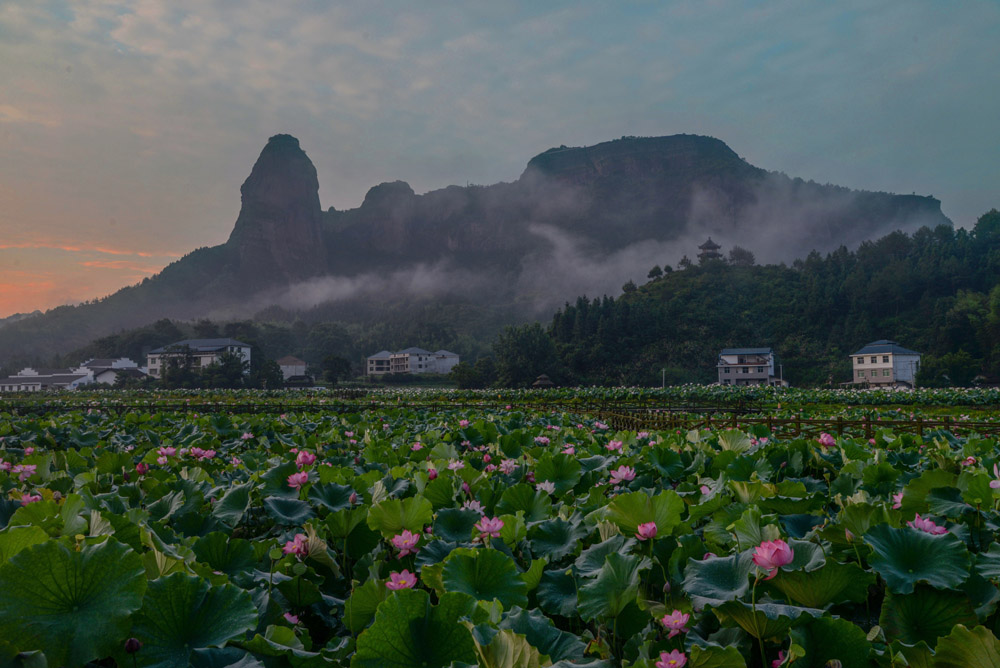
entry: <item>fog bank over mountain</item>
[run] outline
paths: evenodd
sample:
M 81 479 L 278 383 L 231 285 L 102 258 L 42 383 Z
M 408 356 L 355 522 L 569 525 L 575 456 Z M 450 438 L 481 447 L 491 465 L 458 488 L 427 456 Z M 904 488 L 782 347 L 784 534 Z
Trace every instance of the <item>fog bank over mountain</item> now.
M 379 318 L 405 317 L 416 302 L 448 298 L 473 308 L 518 313 L 520 318 L 547 317 L 552 308 L 579 295 L 617 294 L 624 281 L 644 279 L 652 265 L 676 265 L 683 255 L 694 260 L 698 245 L 710 236 L 727 251 L 736 244 L 752 251 L 759 262 L 789 262 L 814 250 L 825 252 L 898 231 L 951 224 L 933 197 L 866 192 L 803 181 L 750 165 L 719 139 L 704 136 L 628 137 L 583 148 L 557 147 L 533 157 L 517 181 L 486 186 L 451 186 L 419 195 L 401 180 L 372 187 L 359 208 L 343 211 L 321 209 L 317 170 L 294 137 L 278 134 L 269 140 L 241 189 L 242 207 L 227 243 L 192 252 L 157 275 L 95 303 L 57 309 L 6 325 L 0 332 L 0 347 L 9 358 L 50 355 L 77 347 L 97 337 L 164 318 L 247 317 L 265 310 L 292 318 L 354 320 L 370 318 L 377 302 Z

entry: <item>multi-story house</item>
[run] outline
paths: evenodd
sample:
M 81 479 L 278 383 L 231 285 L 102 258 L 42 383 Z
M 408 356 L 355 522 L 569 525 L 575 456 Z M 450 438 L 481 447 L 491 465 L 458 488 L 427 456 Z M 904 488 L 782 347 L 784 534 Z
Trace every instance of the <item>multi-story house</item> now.
M 785 385 L 783 379 L 775 376 L 775 356 L 771 348 L 728 348 L 722 350 L 719 355 L 717 365 L 719 385 Z
M 366 375 L 380 375 L 388 373 L 425 373 L 448 374 L 459 362 L 459 355 L 445 350 L 440 350 L 432 352 L 416 347 L 411 347 L 395 353 L 384 350 L 366 358 Z
M 192 360 L 192 367 L 196 370 L 200 370 L 219 360 L 226 353 L 236 354 L 249 364 L 251 357 L 251 347 L 247 344 L 231 338 L 221 338 L 219 339 L 198 339 L 184 340 L 152 350 L 147 356 L 147 363 L 149 375 L 158 379 L 162 378 L 163 369 L 170 358 L 183 358 L 190 356 Z
M 914 387 L 916 375 L 920 367 L 921 353 L 901 347 L 898 343 L 888 340 L 879 340 L 870 343 L 851 355 L 853 370 L 852 384 L 890 386 Z

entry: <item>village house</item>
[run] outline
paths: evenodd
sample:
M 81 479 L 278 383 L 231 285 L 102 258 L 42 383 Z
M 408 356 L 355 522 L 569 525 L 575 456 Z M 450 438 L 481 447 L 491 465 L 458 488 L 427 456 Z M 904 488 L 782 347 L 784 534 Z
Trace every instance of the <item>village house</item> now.
M 459 362 L 459 355 L 445 350 L 432 352 L 416 347 L 411 347 L 395 353 L 384 350 L 366 358 L 366 363 L 365 367 L 367 375 L 380 375 L 388 373 L 423 373 L 448 374 Z
M 284 380 L 287 381 L 293 377 L 299 377 L 306 376 L 306 362 L 293 356 L 285 356 L 278 360 L 277 363 L 282 373 Z
M 92 359 L 75 368 L 52 369 L 26 367 L 13 376 L 0 379 L 0 392 L 24 392 L 58 390 L 74 390 L 93 383 L 115 384 L 121 376 L 142 377 L 146 374 L 131 359 L 121 358 L 119 359 Z
M 868 344 L 851 355 L 853 370 L 853 377 L 849 384 L 860 385 L 906 387 L 914 388 L 916 375 L 920 367 L 921 353 L 904 348 L 894 341 L 882 339 Z
M 237 355 L 249 364 L 251 357 L 251 349 L 248 344 L 229 338 L 217 339 L 194 339 L 184 340 L 152 350 L 147 356 L 148 374 L 157 379 L 162 378 L 163 369 L 170 358 L 178 358 L 182 359 L 190 355 L 194 370 L 200 370 L 221 359 L 224 354 L 229 353 Z
M 718 376 L 718 383 L 722 385 L 759 385 L 782 386 L 788 385 L 783 379 L 775 375 L 775 356 L 771 348 L 728 348 L 722 350 L 719 355 L 717 364 Z

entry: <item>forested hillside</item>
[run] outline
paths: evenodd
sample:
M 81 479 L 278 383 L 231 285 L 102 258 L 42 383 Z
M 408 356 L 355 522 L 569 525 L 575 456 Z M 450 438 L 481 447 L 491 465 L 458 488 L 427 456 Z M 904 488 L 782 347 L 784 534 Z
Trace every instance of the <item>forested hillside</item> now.
M 925 354 L 920 384 L 970 384 L 979 376 L 979 382 L 995 382 L 1000 376 L 1000 214 L 994 209 L 980 218 L 973 231 L 942 226 L 920 229 L 911 236 L 898 232 L 862 244 L 854 253 L 844 248 L 823 256 L 815 252 L 791 265 L 755 266 L 746 254 L 734 253 L 731 261 L 714 260 L 672 271 L 651 270 L 649 282 L 639 287 L 628 283 L 619 298 L 579 299 L 556 312 L 542 339 L 538 327 L 509 328 L 494 345 L 499 384 L 526 385 L 543 371 L 564 384 L 660 384 L 665 369 L 666 383 L 715 381 L 716 356 L 721 348 L 771 346 L 776 350 L 786 379 L 799 386 L 836 384 L 852 379 L 848 355 L 872 340 L 887 338 Z

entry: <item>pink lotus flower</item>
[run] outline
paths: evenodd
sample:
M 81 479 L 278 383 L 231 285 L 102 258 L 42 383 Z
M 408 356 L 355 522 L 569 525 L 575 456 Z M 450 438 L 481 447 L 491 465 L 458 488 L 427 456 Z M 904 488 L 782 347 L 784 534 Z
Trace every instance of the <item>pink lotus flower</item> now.
M 298 624 L 299 620 L 298 616 L 286 612 L 282 615 L 288 622 L 294 625 Z
M 147 474 L 150 467 L 146 464 L 141 462 L 136 465 L 136 472 L 141 476 Z
M 640 440 L 648 439 L 650 435 L 649 432 L 643 431 L 637 433 L 637 439 Z
M 672 613 L 666 615 L 660 620 L 664 627 L 669 629 L 668 639 L 673 637 L 681 633 L 686 633 L 690 630 L 686 626 L 690 618 L 690 614 L 683 613 L 679 610 L 675 609 Z
M 602 422 L 598 421 L 597 420 L 594 424 L 594 428 L 598 430 L 604 430 L 608 429 L 608 425 Z
M 487 537 L 500 537 L 500 530 L 504 527 L 504 523 L 499 517 L 489 518 L 484 517 L 475 524 L 475 528 L 480 532 L 480 537 L 485 539 Z
M 352 506 L 358 503 L 358 496 L 356 491 L 353 491 L 349 497 L 349 502 Z
M 282 549 L 285 554 L 293 554 L 299 557 L 307 556 L 309 552 L 308 538 L 306 534 L 300 534 L 295 535 L 292 541 L 287 541 Z
M 542 436 L 536 436 L 533 441 L 542 445 L 547 445 L 550 443 L 550 439 L 548 437 Z
M 413 588 L 417 581 L 416 576 L 405 569 L 401 572 L 390 572 L 390 580 L 386 583 L 386 587 L 391 590 L 397 590 Z
M 776 576 L 779 568 L 790 563 L 793 559 L 794 553 L 787 543 L 781 539 L 762 542 L 755 550 L 753 558 L 753 562 L 761 569 L 769 572 L 766 580 L 769 580 Z
M 201 461 L 206 459 L 210 459 L 215 457 L 216 451 L 211 449 L 205 450 L 199 447 L 193 447 L 190 451 L 191 456 Z
M 998 470 L 998 465 L 994 463 L 993 470 L 995 479 L 989 482 L 991 489 L 1000 489 L 1000 470 Z
M 530 471 L 525 474 L 525 480 L 530 483 L 535 483 L 535 475 L 533 471 Z
M 687 659 L 686 655 L 678 650 L 675 649 L 668 653 L 666 652 L 660 652 L 660 660 L 655 663 L 655 668 L 681 668 L 687 663 Z
M 784 663 L 786 656 L 785 650 L 779 650 L 778 658 L 772 661 L 772 668 L 779 668 Z
M 466 419 L 459 420 L 459 424 L 460 428 L 464 428 L 469 426 L 470 422 Z
M 169 459 L 165 456 L 160 455 L 156 460 L 158 465 L 163 466 L 167 464 Z
M 450 470 L 455 471 L 465 468 L 465 463 L 460 460 L 452 460 L 447 467 Z
M 892 497 L 893 502 L 892 509 L 901 509 L 901 503 L 905 492 L 898 492 L 900 493 L 893 494 Z
M 43 500 L 41 495 L 34 495 L 27 493 L 21 496 L 20 502 L 21 506 L 25 506 L 31 503 Z
M 428 468 L 428 479 L 430 480 L 434 480 L 438 477 L 438 473 L 436 469 L 432 468 Z
M 710 494 L 712 490 L 709 486 L 705 485 L 701 485 L 699 489 L 702 494 L 706 495 Z
M 536 490 L 546 492 L 552 495 L 555 491 L 555 486 L 553 482 L 549 481 L 544 481 L 536 484 Z
M 822 446 L 829 447 L 836 447 L 836 439 L 830 434 L 823 432 L 817 440 Z
M 974 465 L 978 462 L 975 457 L 970 455 L 960 462 L 960 466 L 970 466 Z
M 295 473 L 288 476 L 287 481 L 288 485 L 298 491 L 302 486 L 308 482 L 308 473 L 304 471 Z
M 637 528 L 636 537 L 638 540 L 643 541 L 654 538 L 657 533 L 657 527 L 655 522 L 646 522 L 648 523 L 639 524 Z
M 17 474 L 21 482 L 25 481 L 28 478 L 35 474 L 37 465 L 19 465 L 21 464 L 13 466 L 12 473 Z
M 296 464 L 300 470 L 313 464 L 316 460 L 316 456 L 308 451 L 302 450 L 296 455 Z
M 176 453 L 176 448 L 171 446 L 166 446 L 158 448 L 158 454 L 162 456 L 174 456 Z
M 517 467 L 517 461 L 510 459 L 505 459 L 500 462 L 499 469 L 503 474 L 511 474 Z
M 937 525 L 934 521 L 926 518 L 922 518 L 918 512 L 912 521 L 908 522 L 907 525 L 912 528 L 920 530 L 933 535 L 941 535 L 947 533 L 947 529 L 945 527 Z
M 356 432 L 352 431 L 345 431 L 345 437 L 347 437 L 349 438 L 354 436 Z
M 611 483 L 619 486 L 622 482 L 634 480 L 635 476 L 635 470 L 631 467 L 623 465 L 617 469 L 612 471 L 610 475 Z
M 254 438 L 253 434 L 249 432 L 246 432 L 242 434 L 241 439 L 244 440 L 250 440 Z
M 242 460 L 241 460 L 235 456 L 231 458 L 230 463 L 235 467 L 239 466 L 242 464 Z
M 621 451 L 623 446 L 623 441 L 612 440 L 605 446 L 607 450 L 612 451 Z
M 29 456 L 33 454 L 35 452 L 35 448 L 30 446 L 25 448 L 24 449 L 24 454 L 25 456 Z
M 417 546 L 421 535 L 413 533 L 407 530 L 403 530 L 402 532 L 391 539 L 393 546 L 400 551 L 398 556 L 401 558 L 411 554 L 416 554 L 419 550 Z
M 490 454 L 489 455 L 488 453 L 483 455 L 483 463 L 487 463 L 491 462 L 492 458 Z
M 411 450 L 413 451 L 417 451 L 422 450 L 423 446 L 420 442 L 416 442 L 411 445 Z
M 570 445 L 567 445 L 562 451 L 563 454 L 573 455 L 575 454 L 575 450 L 574 446 Z
M 1 460 L 0 461 L 0 470 L 9 472 L 12 468 L 12 463 Z
M 462 509 L 467 510 L 471 510 L 479 513 L 484 516 L 484 509 L 482 505 L 478 500 L 472 499 L 473 500 L 468 500 L 463 504 Z

